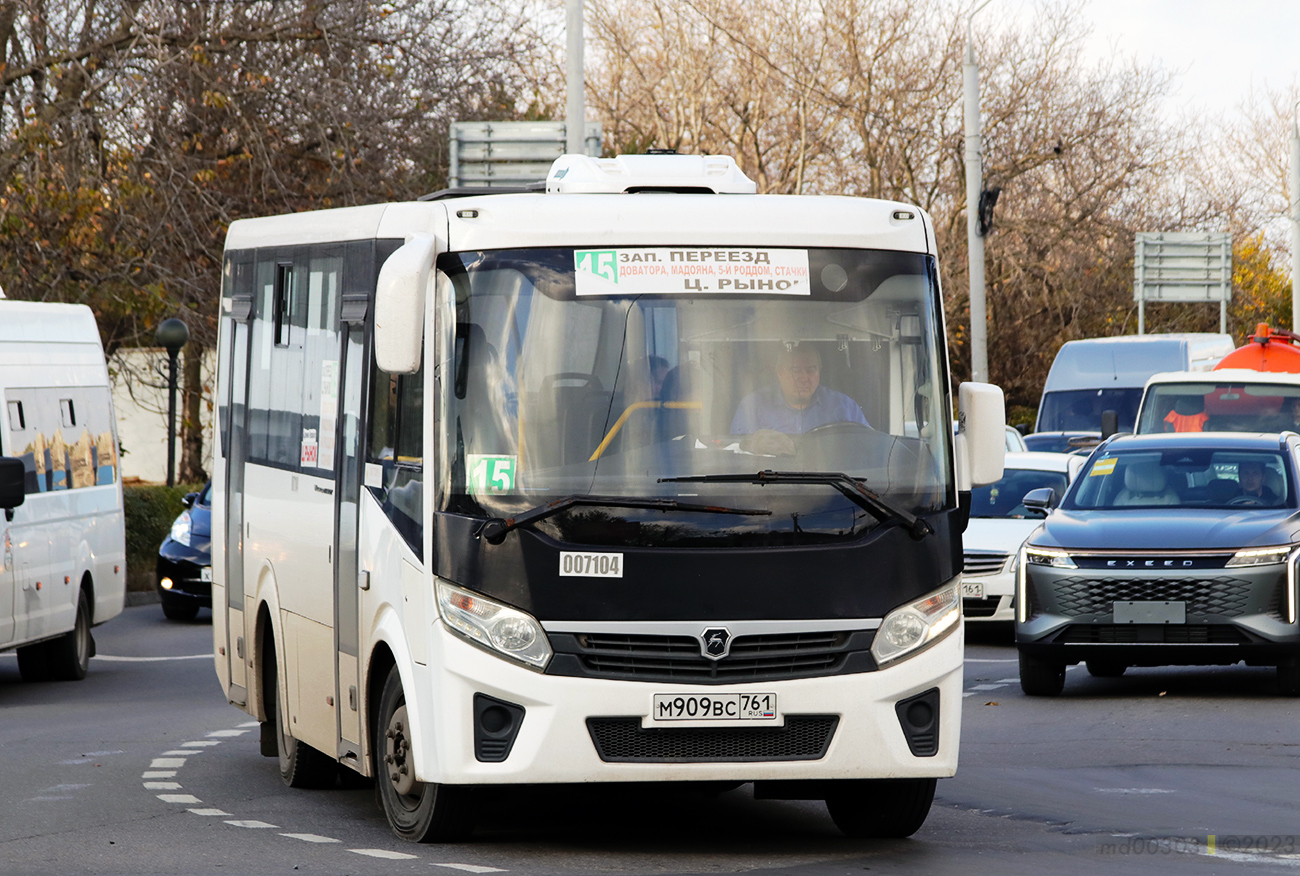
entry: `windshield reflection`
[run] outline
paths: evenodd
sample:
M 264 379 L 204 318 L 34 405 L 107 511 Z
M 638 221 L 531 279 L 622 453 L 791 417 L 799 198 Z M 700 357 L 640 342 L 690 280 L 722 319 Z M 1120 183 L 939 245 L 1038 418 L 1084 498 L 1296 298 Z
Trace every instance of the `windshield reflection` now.
M 803 280 L 782 290 L 710 289 L 708 281 L 640 278 L 628 257 L 667 260 L 666 250 L 606 251 L 637 294 L 617 294 L 623 287 L 593 283 L 582 271 L 599 267 L 590 250 L 533 249 L 446 254 L 438 259 L 441 347 L 450 353 L 439 366 L 439 456 L 444 469 L 439 507 L 456 513 L 507 518 L 567 496 L 668 498 L 706 505 L 770 509 L 771 516 L 742 517 L 655 509 L 575 506 L 536 524 L 554 537 L 590 543 L 675 544 L 803 543 L 845 537 L 880 524 L 877 518 L 833 489 L 813 484 L 663 483 L 662 479 L 748 473 L 766 469 L 846 473 L 894 504 L 921 515 L 950 504 L 949 426 L 931 260 L 915 254 L 845 250 L 718 250 L 711 258 L 758 257 Z

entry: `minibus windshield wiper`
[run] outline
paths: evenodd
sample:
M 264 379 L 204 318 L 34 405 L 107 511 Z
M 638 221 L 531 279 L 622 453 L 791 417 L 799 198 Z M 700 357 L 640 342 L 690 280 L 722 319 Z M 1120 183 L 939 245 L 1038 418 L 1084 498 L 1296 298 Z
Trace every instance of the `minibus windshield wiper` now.
M 573 495 L 534 508 L 510 518 L 491 518 L 485 521 L 477 533 L 493 544 L 500 544 L 507 533 L 514 529 L 535 523 L 576 506 L 609 507 L 740 515 L 771 515 L 772 511 L 764 509 L 742 509 L 682 502 L 668 498 L 639 498 L 635 497 L 581 496 Z
M 840 472 L 781 472 L 770 470 L 765 470 L 752 474 L 721 474 L 660 478 L 658 482 L 677 483 L 748 483 L 762 485 L 774 483 L 801 484 L 821 484 L 835 488 L 853 502 L 883 522 L 895 519 L 902 520 L 913 539 L 918 540 L 934 533 L 933 528 L 925 521 L 899 506 L 885 499 L 848 474 Z

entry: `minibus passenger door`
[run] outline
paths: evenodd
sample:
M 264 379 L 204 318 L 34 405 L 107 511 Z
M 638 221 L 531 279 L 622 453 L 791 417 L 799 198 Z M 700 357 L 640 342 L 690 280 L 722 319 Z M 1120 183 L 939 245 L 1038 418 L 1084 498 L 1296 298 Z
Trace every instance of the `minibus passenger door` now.
M 247 645 L 245 641 L 244 608 L 244 559 L 242 550 L 246 524 L 243 512 L 243 499 L 248 443 L 247 409 L 249 349 L 249 319 L 252 313 L 253 298 L 239 296 L 237 286 L 231 332 L 230 379 L 230 434 L 226 484 L 226 545 L 225 554 L 226 606 L 214 606 L 214 610 L 225 610 L 227 618 L 225 649 L 228 661 L 230 684 L 229 700 L 242 705 L 247 702 L 247 680 L 246 675 Z M 251 270 L 251 266 L 238 265 L 237 272 Z
M 0 459 L 0 507 L 4 508 L 0 513 L 0 647 L 9 643 L 15 639 L 15 617 L 17 582 L 10 519 L 15 515 L 14 508 L 23 502 L 24 465 L 17 459 Z
M 364 302 L 344 299 L 344 321 L 341 327 L 343 355 L 339 396 L 341 411 L 337 419 L 335 499 L 336 505 L 335 558 L 335 625 L 337 670 L 336 713 L 338 717 L 338 759 L 357 766 L 361 753 L 360 711 L 363 688 L 359 678 L 359 631 L 358 608 L 361 583 L 358 578 L 358 506 L 363 468 L 362 447 L 366 352 L 364 323 L 349 321 L 349 317 L 364 319 Z

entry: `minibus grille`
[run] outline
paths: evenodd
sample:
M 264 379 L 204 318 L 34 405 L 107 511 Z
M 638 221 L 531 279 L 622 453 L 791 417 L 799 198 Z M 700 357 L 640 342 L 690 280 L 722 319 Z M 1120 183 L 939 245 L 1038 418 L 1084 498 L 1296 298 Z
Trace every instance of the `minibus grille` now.
M 719 684 L 752 681 L 766 681 L 837 674 L 842 671 L 867 671 L 875 668 L 869 652 L 873 631 L 802 632 L 737 636 L 727 656 L 716 661 L 703 656 L 699 640 L 690 636 L 607 633 L 551 634 L 551 642 L 558 655 L 567 653 L 577 660 L 563 673 L 592 677 Z
M 639 717 L 611 717 L 589 718 L 587 724 L 594 746 L 604 762 L 731 762 L 816 760 L 824 756 L 839 721 L 836 715 L 787 715 L 784 727 L 758 728 L 741 727 L 643 728 Z

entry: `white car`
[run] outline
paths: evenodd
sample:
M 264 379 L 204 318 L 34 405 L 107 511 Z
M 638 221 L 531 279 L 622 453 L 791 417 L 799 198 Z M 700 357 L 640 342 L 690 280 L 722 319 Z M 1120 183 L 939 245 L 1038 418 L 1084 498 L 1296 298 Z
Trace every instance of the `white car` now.
M 1061 497 L 1073 474 L 1081 467 L 1084 459 L 1064 454 L 1041 452 L 1007 452 L 1005 459 L 1005 474 L 996 484 L 975 489 L 972 493 L 971 519 L 964 535 L 963 612 L 968 622 L 1013 621 L 1012 598 L 1015 590 L 1016 564 L 1020 546 L 1042 521 L 1042 517 L 1026 509 L 1020 499 L 1033 488 L 1052 487 Z

